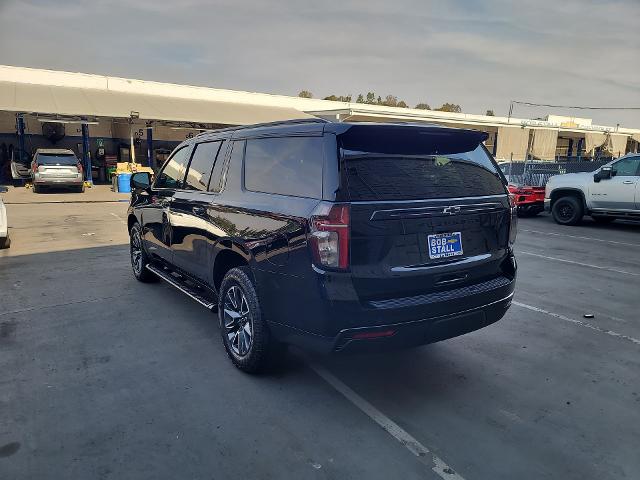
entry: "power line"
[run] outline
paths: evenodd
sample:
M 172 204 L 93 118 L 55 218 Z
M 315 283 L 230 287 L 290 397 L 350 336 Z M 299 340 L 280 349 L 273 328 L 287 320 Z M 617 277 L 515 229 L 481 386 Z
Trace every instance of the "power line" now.
M 530 102 L 516 101 L 511 101 L 511 105 L 516 104 L 530 106 L 534 106 L 556 108 L 570 109 L 589 110 L 640 110 L 640 107 L 604 107 L 582 106 L 573 106 L 561 105 L 543 104 Z
M 603 107 L 581 106 L 574 106 L 560 105 L 546 104 L 530 102 L 511 100 L 510 103 L 508 117 L 509 122 L 513 113 L 514 105 L 516 104 L 528 106 L 553 108 L 566 109 L 589 110 L 616 110 L 631 111 L 640 110 L 640 107 Z

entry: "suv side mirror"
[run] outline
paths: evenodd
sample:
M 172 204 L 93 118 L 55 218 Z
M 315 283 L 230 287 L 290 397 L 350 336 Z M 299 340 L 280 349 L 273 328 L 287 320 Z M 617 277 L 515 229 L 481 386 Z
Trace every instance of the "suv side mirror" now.
M 594 182 L 598 182 L 605 179 L 609 179 L 613 177 L 615 175 L 611 166 L 604 166 L 606 167 L 602 167 L 599 171 L 594 174 Z
M 151 184 L 151 175 L 147 172 L 140 172 L 132 175 L 130 180 L 130 184 L 132 191 L 138 191 L 136 192 L 145 191 L 149 191 Z

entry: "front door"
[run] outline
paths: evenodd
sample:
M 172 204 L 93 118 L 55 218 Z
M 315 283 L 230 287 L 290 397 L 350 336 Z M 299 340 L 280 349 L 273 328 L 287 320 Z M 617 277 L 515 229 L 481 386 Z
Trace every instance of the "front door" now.
M 143 232 L 145 246 L 150 255 L 171 263 L 172 259 L 171 245 L 172 241 L 171 214 L 171 204 L 176 191 L 182 187 L 183 178 L 191 147 L 185 146 L 175 151 L 163 168 L 152 186 L 150 202 L 142 211 Z
M 609 179 L 603 179 L 598 182 L 593 182 L 591 190 L 591 201 L 594 210 L 634 210 L 636 207 L 636 192 L 640 178 L 639 174 L 640 162 L 640 156 L 632 156 L 623 158 L 612 164 L 612 172 L 613 176 Z

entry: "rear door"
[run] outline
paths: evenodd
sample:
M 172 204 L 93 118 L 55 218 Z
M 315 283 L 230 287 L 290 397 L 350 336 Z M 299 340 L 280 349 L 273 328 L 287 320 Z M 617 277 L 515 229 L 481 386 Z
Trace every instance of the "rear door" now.
M 500 264 L 508 253 L 510 210 L 504 179 L 497 166 L 481 143 L 485 136 L 481 132 L 436 128 L 428 129 L 405 127 L 375 128 L 369 133 L 365 130 L 339 135 L 342 163 L 341 194 L 351 202 L 351 268 L 354 285 L 361 299 L 368 300 L 403 297 L 476 283 L 500 276 Z
M 220 230 L 212 219 L 211 205 L 215 205 L 220 188 L 221 174 L 228 145 L 221 140 L 196 143 L 187 172 L 183 188 L 174 194 L 171 206 L 173 263 L 179 268 L 200 280 L 208 282 L 212 273 L 211 264 L 212 251 L 220 235 Z

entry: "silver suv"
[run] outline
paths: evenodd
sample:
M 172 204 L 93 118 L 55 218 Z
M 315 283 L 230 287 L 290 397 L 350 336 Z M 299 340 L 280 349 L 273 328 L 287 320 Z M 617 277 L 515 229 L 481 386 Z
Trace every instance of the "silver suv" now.
M 607 223 L 619 218 L 640 219 L 640 154 L 628 154 L 603 166 L 594 172 L 558 175 L 551 177 L 546 186 L 545 195 L 545 210 L 551 211 L 553 218 L 558 224 L 567 225 L 575 225 L 581 222 L 584 215 L 590 215 L 596 222 Z
M 39 193 L 43 187 L 70 187 L 80 192 L 84 192 L 84 188 L 83 169 L 80 161 L 72 150 L 62 149 L 38 149 L 35 154 L 31 164 L 33 187 L 34 193 Z

